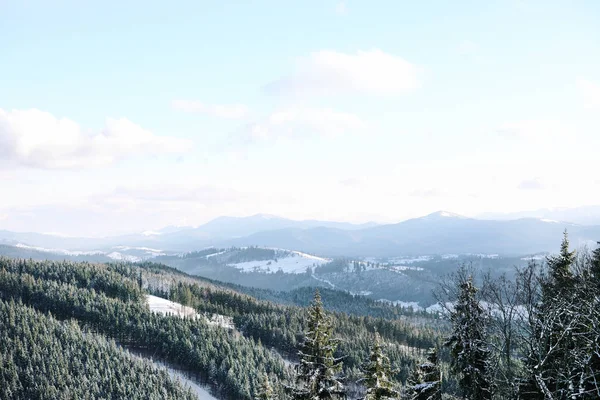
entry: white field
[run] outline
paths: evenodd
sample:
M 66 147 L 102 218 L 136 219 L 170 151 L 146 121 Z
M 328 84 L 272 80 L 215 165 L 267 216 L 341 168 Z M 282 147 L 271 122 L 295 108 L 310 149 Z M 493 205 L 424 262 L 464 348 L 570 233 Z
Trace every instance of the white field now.
M 151 295 L 147 295 L 147 303 L 151 311 L 157 313 L 164 315 L 173 315 L 181 317 L 200 318 L 204 318 L 209 325 L 217 326 L 228 329 L 234 329 L 233 319 L 230 317 L 218 314 L 212 314 L 209 318 L 199 314 L 192 308 L 166 299 Z
M 312 267 L 324 264 L 331 260 L 296 251 L 291 251 L 289 255 L 282 258 L 268 260 L 242 262 L 240 263 L 227 264 L 246 272 L 259 271 L 261 272 L 274 273 L 280 270 L 285 273 L 302 273 L 306 272 L 307 267 Z
M 155 296 L 151 295 L 147 295 L 147 302 L 151 311 L 157 313 L 165 315 L 174 315 L 182 317 L 189 317 L 196 318 L 199 316 L 193 308 L 165 299 Z

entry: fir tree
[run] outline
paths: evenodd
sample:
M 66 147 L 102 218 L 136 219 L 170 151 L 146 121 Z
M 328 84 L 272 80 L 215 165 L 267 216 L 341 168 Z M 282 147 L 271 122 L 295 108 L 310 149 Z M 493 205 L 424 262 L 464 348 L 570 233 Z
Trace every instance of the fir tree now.
M 441 400 L 441 376 L 438 361 L 437 350 L 434 348 L 429 351 L 427 357 L 427 361 L 417 366 L 410 381 L 411 400 Z
M 450 316 L 453 327 L 453 332 L 445 344 L 450 348 L 452 357 L 451 366 L 453 372 L 457 375 L 460 387 L 465 398 L 469 400 L 487 400 L 492 398 L 492 385 L 489 375 L 489 351 L 486 339 L 486 333 L 485 312 L 476 297 L 477 290 L 471 276 L 459 282 L 459 291 L 458 298 Z
M 375 341 L 370 354 L 369 360 L 363 367 L 363 381 L 367 389 L 364 400 L 374 400 L 395 399 L 399 397 L 399 393 L 394 389 L 394 385 L 391 380 L 391 370 L 390 361 L 388 357 L 384 355 L 381 346 L 381 339 L 377 332 L 375 336 Z
M 292 389 L 293 398 L 299 400 L 344 399 L 346 398 L 344 385 L 339 381 L 338 374 L 342 368 L 342 361 L 334 356 L 338 342 L 333 337 L 333 331 L 331 319 L 325 312 L 318 289 L 310 306 L 304 342 L 299 352 L 300 363 L 297 369 L 297 386 Z

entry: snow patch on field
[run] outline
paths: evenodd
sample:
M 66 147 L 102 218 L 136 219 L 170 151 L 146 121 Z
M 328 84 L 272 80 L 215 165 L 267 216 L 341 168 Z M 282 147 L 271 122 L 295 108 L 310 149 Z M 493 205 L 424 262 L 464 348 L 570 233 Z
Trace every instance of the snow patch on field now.
M 52 253 L 57 254 L 72 256 L 93 255 L 101 255 L 105 253 L 99 250 L 85 251 L 73 251 L 62 249 L 52 249 L 34 246 L 31 246 L 19 243 L 14 247 L 42 252 Z
M 296 251 L 289 251 L 288 256 L 275 259 L 250 261 L 237 263 L 228 264 L 228 265 L 239 269 L 245 272 L 259 272 L 274 273 L 280 270 L 285 273 L 305 273 L 308 267 L 315 267 L 329 262 L 331 260 Z
M 157 313 L 165 315 L 174 315 L 182 317 L 189 317 L 196 318 L 199 316 L 196 311 L 192 308 L 166 299 L 151 295 L 147 295 L 147 303 L 151 311 Z
M 233 318 L 219 314 L 213 314 L 209 317 L 198 314 L 192 307 L 182 305 L 182 304 L 152 295 L 147 295 L 147 303 L 151 311 L 157 313 L 164 315 L 173 315 L 181 317 L 195 318 L 204 318 L 209 325 L 222 327 L 228 329 L 234 329 L 235 327 L 233 322 Z
M 114 260 L 122 261 L 135 262 L 141 261 L 141 258 L 136 256 L 129 255 L 118 252 L 112 252 L 107 254 L 106 255 L 106 256 Z
M 223 250 L 223 251 L 213 253 L 206 255 L 206 257 L 207 259 L 216 256 L 223 254 L 227 252 L 227 250 Z

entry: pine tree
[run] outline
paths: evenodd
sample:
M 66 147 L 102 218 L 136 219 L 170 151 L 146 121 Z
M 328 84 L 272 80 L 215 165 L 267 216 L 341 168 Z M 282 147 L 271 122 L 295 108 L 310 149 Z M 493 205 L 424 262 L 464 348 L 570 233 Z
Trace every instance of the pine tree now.
M 330 317 L 326 315 L 318 289 L 316 291 L 310 309 L 304 341 L 299 352 L 300 363 L 297 369 L 297 386 L 291 389 L 293 398 L 299 400 L 344 399 L 346 398 L 344 385 L 339 381 L 338 374 L 342 368 L 342 361 L 334 356 L 338 342 L 333 337 L 333 329 Z
M 486 339 L 486 333 L 485 312 L 476 297 L 477 290 L 471 276 L 459 282 L 459 291 L 458 298 L 451 313 L 450 318 L 453 325 L 453 332 L 445 344 L 450 348 L 452 357 L 451 368 L 458 377 L 459 385 L 466 400 L 487 400 L 492 398 L 492 385 L 489 375 L 489 351 Z
M 574 282 L 573 275 L 571 268 L 575 260 L 575 251 L 569 251 L 569 245 L 568 234 L 566 229 L 561 244 L 561 249 L 558 255 L 547 257 L 547 263 L 549 272 L 549 276 L 544 285 L 545 294 L 546 297 L 552 297 L 553 295 L 565 292 L 572 288 Z
M 267 373 L 263 373 L 263 379 L 257 395 L 254 400 L 273 400 L 275 399 L 275 395 L 272 387 L 269 380 Z
M 364 400 L 374 400 L 395 399 L 399 397 L 399 393 L 394 389 L 394 385 L 391 379 L 391 368 L 389 358 L 383 354 L 381 343 L 381 338 L 377 332 L 375 336 L 375 341 L 370 354 L 369 360 L 363 367 L 363 381 L 367 389 Z
M 441 400 L 441 376 L 438 361 L 437 350 L 434 348 L 429 351 L 427 357 L 427 361 L 417 366 L 410 381 L 411 400 Z

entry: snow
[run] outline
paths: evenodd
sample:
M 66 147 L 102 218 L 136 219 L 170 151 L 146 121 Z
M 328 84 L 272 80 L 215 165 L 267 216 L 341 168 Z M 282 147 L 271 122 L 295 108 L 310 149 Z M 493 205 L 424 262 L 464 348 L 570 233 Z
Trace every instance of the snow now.
M 52 249 L 40 247 L 26 245 L 21 243 L 17 243 L 15 247 L 32 250 L 43 252 L 59 254 L 72 256 L 91 255 L 100 255 L 105 253 L 99 250 L 85 251 L 72 251 L 64 249 Z
M 328 280 L 326 279 L 320 278 L 313 274 L 312 277 L 316 280 L 321 282 L 326 283 L 332 288 L 335 288 L 336 286 Z
M 161 232 L 149 230 L 142 232 L 143 237 L 144 236 L 158 236 L 162 234 Z
M 151 248 L 145 247 L 140 247 L 120 246 L 115 246 L 114 248 L 116 249 L 125 251 L 130 250 L 135 250 L 144 251 L 151 254 L 156 255 L 165 255 L 165 254 L 162 250 L 158 249 Z
M 173 380 L 179 381 L 183 386 L 190 389 L 197 396 L 199 400 L 218 400 L 213 396 L 212 396 L 206 388 L 199 385 L 193 380 L 187 377 L 182 371 L 175 369 L 164 363 L 137 352 L 128 350 L 129 354 L 133 356 L 141 359 L 145 359 L 149 361 L 153 364 L 155 368 L 160 369 L 165 369 Z
M 198 315 L 194 309 L 190 307 L 165 299 L 155 296 L 151 295 L 147 295 L 147 303 L 149 307 L 152 312 L 159 313 L 165 315 L 171 314 L 172 315 L 176 315 L 182 317 L 192 317 L 197 319 Z
M 63 249 L 53 249 L 26 245 L 18 242 L 15 247 L 37 251 L 68 256 L 80 256 L 103 255 L 114 260 L 133 262 L 137 262 L 147 258 L 151 258 L 165 254 L 162 250 L 143 247 L 116 246 L 113 248 L 121 251 L 116 251 L 108 252 L 99 250 L 83 251 L 74 251 Z M 143 251 L 146 253 L 146 257 L 135 256 L 121 253 L 124 251 L 129 251 L 131 250 Z
M 234 329 L 235 327 L 233 322 L 233 318 L 219 314 L 212 314 L 210 318 L 208 318 L 199 314 L 191 307 L 182 305 L 182 304 L 152 295 L 147 295 L 147 303 L 151 311 L 157 313 L 164 315 L 175 315 L 181 317 L 204 318 L 209 325 L 221 327 L 227 329 Z
M 107 254 L 106 255 L 106 256 L 112 259 L 121 261 L 136 262 L 141 261 L 141 258 L 135 256 L 123 254 L 119 252 L 112 252 Z
M 408 302 L 397 300 L 393 301 L 386 299 L 379 299 L 378 301 L 383 303 L 392 304 L 396 306 L 399 306 L 403 308 L 411 308 L 416 311 L 420 311 L 424 309 L 420 306 L 419 306 L 418 302 Z
M 533 256 L 523 257 L 520 259 L 526 261 L 533 260 L 543 260 L 547 257 L 544 255 L 531 255 Z
M 189 379 L 182 373 L 169 367 L 165 367 L 170 376 L 175 379 L 180 381 L 184 387 L 191 388 L 192 392 L 196 394 L 199 400 L 218 400 L 210 394 L 206 389 L 200 386 L 195 382 Z
M 213 254 L 206 255 L 207 260 L 209 258 L 223 254 L 227 252 L 227 250 L 224 250 L 224 251 L 212 253 Z
M 239 269 L 245 272 L 250 272 L 257 271 L 270 273 L 274 273 L 280 270 L 285 273 L 305 273 L 308 267 L 314 267 L 328 262 L 331 260 L 296 251 L 289 251 L 288 256 L 275 259 L 250 261 L 237 263 L 228 264 L 228 265 Z

